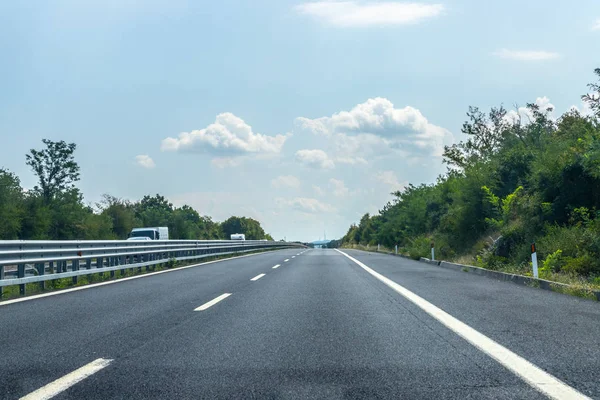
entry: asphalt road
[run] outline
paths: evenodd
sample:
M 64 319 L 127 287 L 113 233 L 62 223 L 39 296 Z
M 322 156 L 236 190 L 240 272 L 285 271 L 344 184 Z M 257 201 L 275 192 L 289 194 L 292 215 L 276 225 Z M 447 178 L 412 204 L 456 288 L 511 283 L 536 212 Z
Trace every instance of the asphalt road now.
M 13 304 L 0 305 L 0 398 L 16 399 L 33 393 L 32 399 L 53 393 L 56 399 L 121 399 L 256 398 L 291 399 L 322 398 L 333 399 L 384 398 L 536 399 L 547 398 L 540 390 L 544 382 L 528 379 L 528 371 L 544 371 L 578 396 L 600 399 L 600 307 L 598 303 L 449 270 L 391 256 L 344 250 L 349 255 L 423 300 L 410 299 L 337 250 L 280 250 Z M 461 322 L 525 360 L 512 370 L 494 358 L 487 342 L 467 337 Z M 438 308 L 460 322 L 447 326 L 431 314 Z

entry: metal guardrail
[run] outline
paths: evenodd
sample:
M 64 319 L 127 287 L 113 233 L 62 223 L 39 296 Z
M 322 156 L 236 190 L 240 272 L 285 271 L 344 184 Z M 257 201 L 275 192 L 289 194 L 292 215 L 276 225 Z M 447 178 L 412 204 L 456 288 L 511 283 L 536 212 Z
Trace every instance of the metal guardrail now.
M 214 240 L 208 241 L 180 240 L 168 240 L 164 241 L 0 241 L 0 299 L 3 287 L 19 284 L 21 294 L 25 294 L 26 284 L 39 282 L 41 288 L 45 289 L 45 281 L 71 277 L 76 285 L 79 276 L 108 272 L 114 278 L 116 270 L 120 270 L 122 275 L 129 269 L 146 267 L 146 270 L 173 260 L 179 261 L 200 259 L 208 257 L 262 250 L 277 249 L 302 246 L 296 243 L 265 241 Z

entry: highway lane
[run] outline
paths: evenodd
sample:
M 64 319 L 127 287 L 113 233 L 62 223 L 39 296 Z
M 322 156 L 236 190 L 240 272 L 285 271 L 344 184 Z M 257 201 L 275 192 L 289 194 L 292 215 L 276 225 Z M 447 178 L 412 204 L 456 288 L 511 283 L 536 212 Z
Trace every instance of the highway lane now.
M 350 250 L 344 250 L 350 255 L 365 263 L 375 270 L 429 301 L 489 337 L 497 341 L 541 368 L 557 377 L 591 397 L 600 398 L 600 306 L 597 302 L 494 280 L 464 272 L 458 272 L 394 256 Z
M 314 249 L 297 256 L 300 250 L 287 250 L 219 263 L 68 294 L 0 307 L 0 371 L 0 385 L 2 398 L 19 398 L 98 359 L 112 360 L 58 395 L 56 399 L 95 398 L 499 398 L 545 398 L 522 379 L 425 313 L 422 309 L 379 281 L 351 260 L 336 251 Z M 598 327 L 598 304 L 447 270 L 394 257 L 351 251 L 346 252 L 519 354 L 548 371 L 588 395 L 598 398 L 598 360 L 579 359 L 597 355 L 598 344 L 591 341 Z M 532 344 L 531 326 L 557 332 L 549 347 Z M 564 324 L 583 324 L 570 327 L 572 340 L 558 340 L 569 328 L 555 326 L 561 319 Z M 562 311 L 546 321 L 547 307 Z M 538 336 L 545 340 L 554 335 L 545 332 Z M 95 304 L 91 312 L 81 304 Z M 537 310 L 543 310 L 540 318 L 533 317 Z M 584 366 L 592 369 L 582 374 Z M 520 326 L 531 319 L 531 325 Z
M 253 283 L 250 279 L 285 258 L 298 254 L 300 250 L 282 250 L 222 261 L 200 266 L 82 290 L 8 305 L 0 306 L 0 398 L 13 399 L 28 393 L 90 362 L 110 350 L 110 354 L 121 354 L 134 348 L 193 317 L 192 309 L 228 290 L 237 290 Z
M 108 353 L 101 356 L 115 359 L 113 364 L 64 393 L 59 398 L 246 398 L 416 398 L 543 398 L 537 392 L 476 349 L 431 321 L 412 305 L 366 274 L 355 265 L 332 250 L 310 250 L 257 281 L 234 292 L 230 297 L 139 347 L 123 354 Z

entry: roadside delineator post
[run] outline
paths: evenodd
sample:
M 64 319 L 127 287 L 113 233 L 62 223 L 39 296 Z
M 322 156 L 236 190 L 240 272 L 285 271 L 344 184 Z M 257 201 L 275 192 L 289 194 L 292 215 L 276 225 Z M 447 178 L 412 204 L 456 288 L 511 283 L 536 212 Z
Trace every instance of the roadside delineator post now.
M 398 252 L 398 245 L 395 245 L 395 253 L 397 256 Z
M 535 243 L 532 243 L 531 246 L 531 253 L 533 272 L 533 276 L 536 278 L 538 278 L 538 265 L 537 256 L 536 247 Z
M 431 260 L 434 261 L 435 261 L 435 256 L 434 245 L 434 241 L 432 241 L 431 244 Z
M 380 250 L 380 244 L 378 244 L 377 249 L 378 253 Z

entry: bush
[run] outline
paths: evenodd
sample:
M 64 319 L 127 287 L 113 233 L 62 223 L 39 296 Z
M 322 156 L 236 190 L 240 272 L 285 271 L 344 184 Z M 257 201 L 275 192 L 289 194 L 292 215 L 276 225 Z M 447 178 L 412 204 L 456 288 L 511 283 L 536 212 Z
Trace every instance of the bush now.
M 422 257 L 427 258 L 431 257 L 431 241 L 428 237 L 424 236 L 419 236 L 409 241 L 409 243 L 406 247 L 406 250 L 410 257 L 417 260 Z
M 494 255 L 503 258 L 507 258 L 526 242 L 526 233 L 523 226 L 519 221 L 515 221 L 504 228 L 501 232 L 501 236 L 496 242 L 494 250 Z
M 600 262 L 597 260 L 600 255 L 597 251 L 598 234 L 595 231 L 595 221 L 590 221 L 590 223 L 585 225 L 577 225 L 569 227 L 559 226 L 548 226 L 546 230 L 546 235 L 538 240 L 538 255 L 545 259 L 543 269 L 548 261 L 547 271 L 586 275 L 595 274 L 600 273 Z
M 559 272 L 564 264 L 564 260 L 562 258 L 562 250 L 558 249 L 553 253 L 548 255 L 542 264 L 540 271 L 544 273 L 553 272 Z

